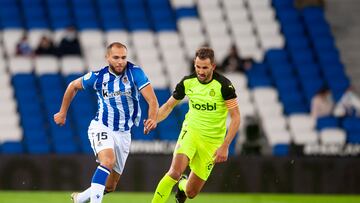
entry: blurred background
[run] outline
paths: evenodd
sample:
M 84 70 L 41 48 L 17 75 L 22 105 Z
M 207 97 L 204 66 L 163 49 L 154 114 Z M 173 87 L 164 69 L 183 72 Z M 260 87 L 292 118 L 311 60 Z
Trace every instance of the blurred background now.
M 116 40 L 128 46 L 129 61 L 139 64 L 149 77 L 161 105 L 167 100 L 176 84 L 186 75 L 192 72 L 192 62 L 196 49 L 206 45 L 214 49 L 219 70 L 233 82 L 238 96 L 242 120 L 242 124 L 231 146 L 229 162 L 217 165 L 204 190 L 210 192 L 347 193 L 360 193 L 360 118 L 360 102 L 357 95 L 360 89 L 360 42 L 358 38 L 360 34 L 360 1 L 353 0 L 142 0 L 0 0 L 0 190 L 81 190 L 88 186 L 96 164 L 87 136 L 87 128 L 96 111 L 97 104 L 95 93 L 88 91 L 79 92 L 71 104 L 66 125 L 58 128 L 53 121 L 53 114 L 59 110 L 63 94 L 68 83 L 90 71 L 97 70 L 107 65 L 104 58 L 106 46 Z M 127 191 L 154 191 L 157 183 L 169 167 L 174 146 L 189 104 L 185 100 L 148 136 L 143 135 L 143 125 L 132 129 L 132 148 L 119 189 Z M 143 111 L 142 119 L 147 117 L 147 103 L 142 99 L 141 104 Z

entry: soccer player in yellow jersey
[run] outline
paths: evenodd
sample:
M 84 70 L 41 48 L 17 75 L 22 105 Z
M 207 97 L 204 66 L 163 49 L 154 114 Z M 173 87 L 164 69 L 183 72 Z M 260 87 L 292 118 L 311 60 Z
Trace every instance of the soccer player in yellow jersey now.
M 189 110 L 185 118 L 174 152 L 172 163 L 169 170 L 160 181 L 153 196 L 152 203 L 166 203 L 174 185 L 179 181 L 177 193 L 175 197 L 177 203 L 182 203 L 188 198 L 193 198 L 200 192 L 211 172 L 214 164 L 226 161 L 228 157 L 229 145 L 235 136 L 240 124 L 240 114 L 234 87 L 229 80 L 215 71 L 214 51 L 210 48 L 204 47 L 196 51 L 194 62 L 195 72 L 192 74 L 183 78 L 177 85 L 172 95 L 164 105 L 159 109 L 157 122 L 159 122 L 165 119 L 179 102 L 187 95 L 189 99 Z M 226 130 L 226 120 L 229 111 L 231 121 L 228 130 Z M 182 175 L 188 165 L 191 170 L 189 177 Z

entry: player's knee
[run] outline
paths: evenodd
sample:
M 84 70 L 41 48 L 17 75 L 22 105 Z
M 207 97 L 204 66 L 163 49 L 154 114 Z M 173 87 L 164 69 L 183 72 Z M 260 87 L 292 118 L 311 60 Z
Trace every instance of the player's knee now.
M 112 170 L 115 164 L 115 159 L 109 158 L 105 158 L 107 159 L 103 159 L 100 164 L 103 166 L 104 166 L 109 169 Z
M 182 172 L 173 168 L 172 168 L 168 171 L 168 175 L 175 180 L 179 180 L 181 176 Z

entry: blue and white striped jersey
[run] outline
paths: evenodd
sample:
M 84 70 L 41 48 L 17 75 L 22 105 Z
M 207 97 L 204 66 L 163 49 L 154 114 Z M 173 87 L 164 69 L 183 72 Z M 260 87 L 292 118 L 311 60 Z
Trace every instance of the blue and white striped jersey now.
M 92 88 L 96 91 L 98 98 L 98 110 L 95 118 L 93 119 L 102 121 L 102 123 L 115 131 L 126 131 L 130 130 L 134 123 L 137 127 L 140 121 L 141 111 L 139 103 L 140 95 L 140 90 L 150 83 L 146 75 L 140 67 L 128 62 L 125 70 L 122 75 L 116 75 L 110 71 L 108 66 L 105 67 L 98 71 L 88 73 L 82 77 L 82 85 L 84 89 L 88 89 Z

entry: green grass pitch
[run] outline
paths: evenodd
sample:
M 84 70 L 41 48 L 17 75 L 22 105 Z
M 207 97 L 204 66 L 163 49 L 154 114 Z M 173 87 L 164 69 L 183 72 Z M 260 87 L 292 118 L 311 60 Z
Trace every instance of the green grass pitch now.
M 199 196 L 192 200 L 188 200 L 189 203 L 360 203 L 360 195 L 302 195 L 280 194 L 259 194 L 217 193 L 201 193 Z M 70 192 L 48 192 L 44 191 L 40 192 L 27 192 L 5 191 L 0 191 L 0 203 L 40 203 L 44 202 L 49 203 L 71 203 L 70 196 Z M 117 192 L 105 196 L 103 200 L 104 203 L 115 203 L 119 202 L 134 203 L 151 203 L 152 193 L 139 193 Z M 174 195 L 172 195 L 167 202 L 174 202 Z

